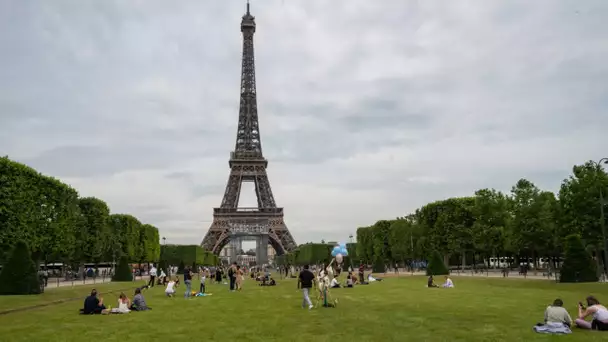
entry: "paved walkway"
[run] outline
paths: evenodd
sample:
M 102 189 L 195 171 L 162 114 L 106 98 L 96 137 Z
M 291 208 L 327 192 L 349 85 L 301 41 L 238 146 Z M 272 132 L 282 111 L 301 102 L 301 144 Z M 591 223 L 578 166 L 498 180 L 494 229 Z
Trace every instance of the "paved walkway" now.
M 481 272 L 477 273 L 465 272 L 452 272 L 449 274 L 453 276 L 464 277 L 472 277 L 501 278 L 503 277 L 501 272 Z M 555 276 L 548 278 L 547 276 L 543 276 L 541 272 L 535 275 L 531 271 L 525 278 L 523 275 L 519 275 L 518 272 L 512 272 L 505 278 L 527 279 L 531 279 L 542 280 L 542 279 L 555 281 Z M 408 272 L 404 270 L 400 270 L 398 274 L 392 272 L 388 272 L 384 274 L 377 274 L 381 277 L 384 276 L 388 277 L 403 276 L 426 276 L 426 272 Z
M 530 272 L 525 276 L 521 275 L 516 271 L 511 271 L 506 279 L 522 279 L 543 280 L 556 281 L 556 275 L 554 274 L 550 277 L 548 277 L 541 272 L 537 272 L 535 275 L 534 272 Z M 474 273 L 470 272 L 457 272 L 453 271 L 449 274 L 452 276 L 459 277 L 503 278 L 502 272 L 494 272 L 496 271 Z M 379 273 L 375 273 L 381 277 L 409 276 L 426 276 L 426 272 L 408 272 L 405 270 L 400 270 L 398 274 L 392 272 L 388 272 L 385 274 Z M 608 283 L 605 279 L 600 279 L 599 282 L 602 283 Z
M 78 279 L 71 281 L 67 281 L 62 278 L 49 278 L 45 290 L 55 289 L 55 288 L 71 286 L 91 285 L 107 283 L 112 282 L 110 277 L 103 278 L 99 277 L 97 278 L 87 278 L 86 280 Z M 147 276 L 139 276 L 132 282 L 143 282 L 148 280 L 150 278 Z

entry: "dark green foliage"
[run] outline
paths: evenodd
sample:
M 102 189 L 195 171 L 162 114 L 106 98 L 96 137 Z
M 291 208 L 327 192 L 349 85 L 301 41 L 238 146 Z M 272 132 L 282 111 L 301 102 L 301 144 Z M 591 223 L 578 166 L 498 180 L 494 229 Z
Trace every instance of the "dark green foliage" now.
M 23 242 L 17 242 L 10 256 L 0 272 L 0 295 L 18 295 L 37 294 L 41 293 L 40 280 L 38 274 L 38 268 L 32 259 L 27 244 Z
M 109 248 L 110 236 L 110 228 L 109 224 L 110 210 L 105 202 L 94 197 L 80 198 L 78 201 L 80 212 L 83 220 L 76 231 L 76 243 L 78 247 L 74 256 L 74 260 L 80 262 L 102 262 L 105 254 Z
M 179 264 L 177 272 L 177 274 L 183 274 L 185 269 L 185 265 L 184 261 L 180 261 Z
M 332 258 L 331 251 L 334 245 L 327 244 L 321 243 L 308 243 L 299 246 L 297 255 L 294 264 L 302 266 L 308 264 L 308 265 L 324 263 L 329 263 Z
M 75 248 L 75 230 L 77 226 L 79 214 L 77 199 L 78 195 L 75 190 L 53 178 L 42 175 L 28 166 L 13 161 L 4 156 L 0 160 L 0 261 L 3 257 L 2 252 L 6 253 L 12 249 L 13 243 L 20 240 L 27 241 L 33 260 L 55 260 L 60 261 L 71 257 Z
M 206 265 L 206 258 L 209 253 L 201 247 L 197 245 L 161 245 L 161 252 L 162 258 L 166 260 L 169 265 L 178 265 L 183 262 L 185 264 L 190 265 L 194 264 L 199 265 Z
M 448 275 L 449 273 L 448 269 L 445 264 L 442 257 L 439 253 L 438 251 L 434 250 L 429 261 L 426 272 L 427 272 L 427 275 Z
M 158 271 L 157 271 L 160 276 L 161 270 L 162 270 L 166 273 L 164 274 L 169 274 L 168 269 L 168 263 L 164 260 L 162 258 L 158 264 L 158 268 L 157 266 Z
M 133 276 L 132 269 L 129 263 L 129 258 L 126 256 L 122 256 L 119 261 L 114 275 L 112 278 L 112 281 L 131 281 L 133 280 Z
M 596 271 L 596 266 L 590 254 L 585 249 L 579 235 L 573 234 L 565 238 L 565 246 L 564 261 L 561 268 L 560 275 L 560 282 L 568 283 L 577 282 L 596 282 L 598 279 Z
M 120 214 L 110 215 L 110 226 L 115 245 L 119 247 L 117 255 L 126 256 L 130 262 L 140 262 L 142 257 L 143 250 L 140 243 L 140 229 L 141 223 L 134 217 L 130 215 Z
M 145 224 L 138 227 L 139 239 L 138 255 L 141 262 L 154 262 L 159 260 L 160 254 L 160 239 L 159 234 L 157 228 L 149 224 Z
M 84 262 L 108 262 L 123 254 L 135 262 L 145 258 L 155 262 L 159 253 L 159 241 L 157 229 L 146 227 L 143 242 L 139 221 L 130 215 L 109 215 L 109 209 L 103 201 L 95 198 L 78 198 L 78 193 L 71 187 L 51 177 L 45 176 L 29 167 L 2 156 L 0 160 L 0 263 L 4 260 L 16 241 L 28 241 L 32 259 L 48 263 L 59 262 L 77 267 Z
M 384 261 L 380 259 L 376 259 L 372 265 L 372 272 L 375 273 L 384 273 L 386 270 L 386 266 Z

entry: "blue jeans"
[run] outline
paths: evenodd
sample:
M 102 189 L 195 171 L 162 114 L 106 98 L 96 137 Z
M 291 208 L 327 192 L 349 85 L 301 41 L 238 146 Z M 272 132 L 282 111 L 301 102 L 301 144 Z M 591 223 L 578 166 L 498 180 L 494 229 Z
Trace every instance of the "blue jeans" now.
M 187 280 L 184 282 L 186 286 L 185 298 L 187 298 L 191 297 L 191 280 Z

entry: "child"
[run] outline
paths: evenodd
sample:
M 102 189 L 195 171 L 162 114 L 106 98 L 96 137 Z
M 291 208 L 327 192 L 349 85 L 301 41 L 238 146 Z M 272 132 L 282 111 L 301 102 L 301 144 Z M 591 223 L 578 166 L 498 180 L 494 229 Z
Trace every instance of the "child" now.
M 203 294 L 205 293 L 205 287 L 206 275 L 206 271 L 204 270 L 201 271 L 200 280 L 200 288 L 199 292 Z
M 176 282 L 172 279 L 171 279 L 167 285 L 165 292 L 168 297 L 173 297 L 173 296 L 175 293 Z

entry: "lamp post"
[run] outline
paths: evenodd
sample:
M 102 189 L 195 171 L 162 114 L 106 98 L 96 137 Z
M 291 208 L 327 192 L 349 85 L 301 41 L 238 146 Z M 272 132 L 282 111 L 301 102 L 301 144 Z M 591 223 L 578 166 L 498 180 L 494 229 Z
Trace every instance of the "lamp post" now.
M 604 257 L 603 263 L 604 265 L 604 276 L 608 275 L 608 241 L 606 238 L 606 232 L 605 223 L 604 208 L 603 187 L 601 181 L 599 184 L 599 192 L 600 214 L 600 223 L 604 245 L 603 253 Z M 602 164 L 608 164 L 608 158 L 601 158 L 597 163 L 597 169 L 596 173 L 599 177 L 599 172 L 601 172 Z
M 164 250 L 167 248 L 161 248 L 161 256 L 162 266 L 166 268 L 167 268 L 166 273 L 169 277 L 170 275 L 168 265 L 166 264 L 165 255 L 166 251 Z M 162 237 L 163 245 L 164 246 L 166 246 L 166 237 Z M 161 270 L 162 272 L 162 267 Z
M 350 233 L 349 238 L 351 243 L 353 243 L 353 235 L 351 234 Z

